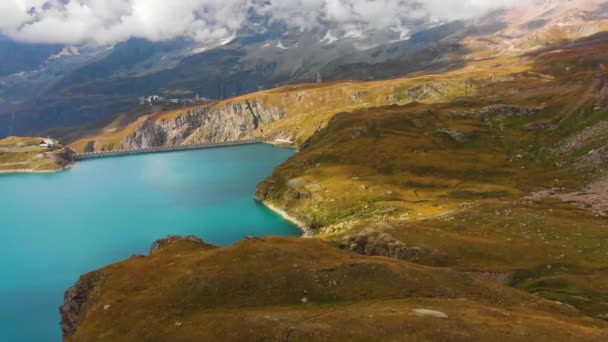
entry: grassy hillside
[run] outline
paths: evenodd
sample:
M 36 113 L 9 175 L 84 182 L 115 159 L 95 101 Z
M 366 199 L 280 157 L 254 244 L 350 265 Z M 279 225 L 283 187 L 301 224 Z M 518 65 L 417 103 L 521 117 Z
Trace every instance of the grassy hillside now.
M 44 138 L 32 138 L 10 137 L 0 140 L 0 173 L 9 172 L 49 172 L 61 170 L 70 165 L 71 161 L 70 151 L 65 150 L 63 146 L 59 145 L 52 149 L 38 146 Z
M 368 340 L 373 338 L 431 340 L 605 340 L 608 320 L 608 158 L 608 35 L 600 34 L 581 40 L 522 54 L 499 54 L 472 59 L 462 68 L 437 74 L 374 82 L 345 82 L 284 87 L 208 104 L 207 108 L 240 108 L 242 115 L 254 114 L 250 103 L 279 109 L 285 114 L 281 119 L 260 123 L 240 137 L 291 140 L 300 151 L 257 187 L 256 197 L 283 210 L 313 230 L 316 240 L 250 239 L 223 250 L 187 240 L 172 239 L 149 257 L 136 257 L 85 276 L 67 295 L 63 325 L 76 341 L 94 336 L 109 340 L 157 339 L 259 339 L 282 336 L 286 339 Z M 119 148 L 125 139 L 149 122 L 181 123 L 192 112 L 179 110 L 143 117 L 125 127 L 113 127 L 111 131 L 73 143 L 78 150 L 92 141 L 97 148 Z M 183 141 L 197 141 L 195 131 Z
M 62 309 L 65 315 L 63 325 L 69 341 L 99 340 L 114 341 L 157 340 L 187 341 L 198 340 L 368 340 L 372 339 L 395 340 L 407 339 L 418 340 L 546 340 L 550 339 L 600 341 L 608 338 L 608 324 L 585 316 L 566 306 L 542 300 L 524 292 L 497 285 L 482 278 L 446 269 L 420 266 L 387 258 L 361 256 L 336 249 L 317 239 L 283 239 L 275 238 L 246 240 L 228 248 L 216 248 L 186 239 L 172 239 L 166 241 L 148 257 L 136 257 L 86 275 L 68 292 L 66 304 Z M 75 332 L 71 328 L 81 322 Z
M 437 103 L 418 103 L 369 108 L 335 115 L 323 129 L 302 144 L 300 152 L 282 165 L 258 187 L 257 197 L 286 211 L 308 225 L 321 237 L 343 248 L 371 255 L 393 256 L 426 265 L 446 267 L 483 274 L 550 299 L 568 303 L 593 316 L 608 318 L 608 285 L 605 281 L 608 267 L 608 228 L 605 184 L 608 155 L 608 140 L 604 133 L 608 118 L 606 78 L 603 62 L 608 60 L 606 35 L 599 35 L 571 45 L 526 56 L 527 62 L 505 82 L 480 81 L 474 97 L 443 100 Z M 493 59 L 494 66 L 509 70 L 511 66 Z

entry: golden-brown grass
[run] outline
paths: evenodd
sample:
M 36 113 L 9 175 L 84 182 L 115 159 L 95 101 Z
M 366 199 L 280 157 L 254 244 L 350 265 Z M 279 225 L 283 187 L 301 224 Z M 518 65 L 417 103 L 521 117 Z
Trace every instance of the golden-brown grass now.
M 96 340 L 109 341 L 157 340 L 185 341 L 200 340 L 254 340 L 258 339 L 329 340 L 409 339 L 416 340 L 514 340 L 547 339 L 599 341 L 606 338 L 608 324 L 591 319 L 565 306 L 541 300 L 524 292 L 500 286 L 484 280 L 445 269 L 426 267 L 386 258 L 364 257 L 338 250 L 318 240 L 269 238 L 244 241 L 228 248 L 211 249 L 186 243 L 173 245 L 148 257 L 135 257 L 95 272 L 97 277 L 102 279 L 90 300 L 85 302 L 84 321 L 68 341 Z M 447 314 L 447 319 L 416 315 L 418 309 L 436 310 Z

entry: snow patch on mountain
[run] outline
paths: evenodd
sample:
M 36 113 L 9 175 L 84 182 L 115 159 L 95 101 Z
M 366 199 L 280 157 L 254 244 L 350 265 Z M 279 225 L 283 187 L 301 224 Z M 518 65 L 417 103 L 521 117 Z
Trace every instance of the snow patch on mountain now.
M 276 48 L 278 48 L 284 50 L 288 50 L 288 48 L 284 46 L 282 42 L 280 41 L 279 40 L 276 46 Z
M 76 56 L 80 55 L 80 51 L 78 47 L 72 46 L 66 46 L 58 53 L 54 55 L 52 55 L 47 59 L 51 60 L 58 59 L 65 57 Z
M 324 43 L 327 45 L 329 45 L 333 43 L 338 40 L 339 40 L 338 38 L 332 35 L 331 31 L 327 31 L 327 32 L 323 39 L 320 40 L 320 43 Z
M 349 30 L 344 34 L 343 38 L 364 38 L 363 32 L 360 30 Z
M 411 37 L 411 31 L 406 27 L 402 26 L 399 26 L 391 28 L 391 32 L 392 31 L 399 34 L 399 39 L 400 41 L 407 40 Z
M 236 30 L 232 35 L 220 41 L 220 45 L 223 46 L 227 45 L 228 44 L 236 39 L 237 35 Z

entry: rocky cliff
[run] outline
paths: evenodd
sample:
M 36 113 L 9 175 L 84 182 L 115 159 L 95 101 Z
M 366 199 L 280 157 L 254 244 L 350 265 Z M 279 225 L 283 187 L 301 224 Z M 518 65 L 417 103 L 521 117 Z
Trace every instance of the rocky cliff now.
M 153 116 L 147 120 L 133 133 L 124 139 L 122 143 L 122 148 L 141 148 L 212 142 L 222 142 L 238 140 L 247 135 L 254 135 L 263 133 L 263 126 L 281 119 L 286 115 L 285 111 L 277 107 L 266 105 L 256 101 L 243 101 L 238 102 L 204 106 L 194 108 L 182 114 L 171 117 Z

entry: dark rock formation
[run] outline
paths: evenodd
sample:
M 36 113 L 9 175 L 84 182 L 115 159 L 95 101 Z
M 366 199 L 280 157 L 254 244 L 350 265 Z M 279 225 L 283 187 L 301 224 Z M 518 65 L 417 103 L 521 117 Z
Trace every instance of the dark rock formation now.
M 597 75 L 593 78 L 592 83 L 592 87 L 593 91 L 599 95 L 598 101 L 595 107 L 595 110 L 600 110 L 608 105 L 608 74 L 604 73 Z
M 74 160 L 73 158 L 74 152 L 67 148 L 62 148 L 54 151 L 45 153 L 46 156 L 61 167 L 65 167 L 71 164 Z
M 408 247 L 402 242 L 396 239 L 393 235 L 386 231 L 386 227 L 377 225 L 365 229 L 358 234 L 346 236 L 340 246 L 343 249 L 348 249 L 358 254 L 372 256 L 381 256 L 388 257 L 400 260 L 416 260 L 419 255 L 423 250 L 418 247 Z
M 592 80 L 592 86 L 594 90 L 599 92 L 600 91 L 604 88 L 608 81 L 608 74 L 603 73 L 595 76 Z
M 86 306 L 94 304 L 99 296 L 98 290 L 105 280 L 102 272 L 96 271 L 81 276 L 77 283 L 66 291 L 64 295 L 64 304 L 60 308 L 60 313 L 62 318 L 61 325 L 64 338 L 72 335 L 76 330 L 80 323 L 84 320 L 86 312 Z
M 95 150 L 95 141 L 88 141 L 86 145 L 85 144 L 84 152 L 94 152 Z
M 541 121 L 539 122 L 534 122 L 527 124 L 523 126 L 523 129 L 527 131 L 540 131 L 549 129 L 554 127 L 556 123 L 545 121 Z
M 493 115 L 507 117 L 512 117 L 529 116 L 541 112 L 542 108 L 535 107 L 531 108 L 513 105 L 504 105 L 496 105 L 485 107 L 483 111 L 482 115 Z
M 466 143 L 466 139 L 465 134 L 457 130 L 451 129 L 440 129 L 436 131 L 437 134 L 441 136 L 445 136 L 457 143 Z

